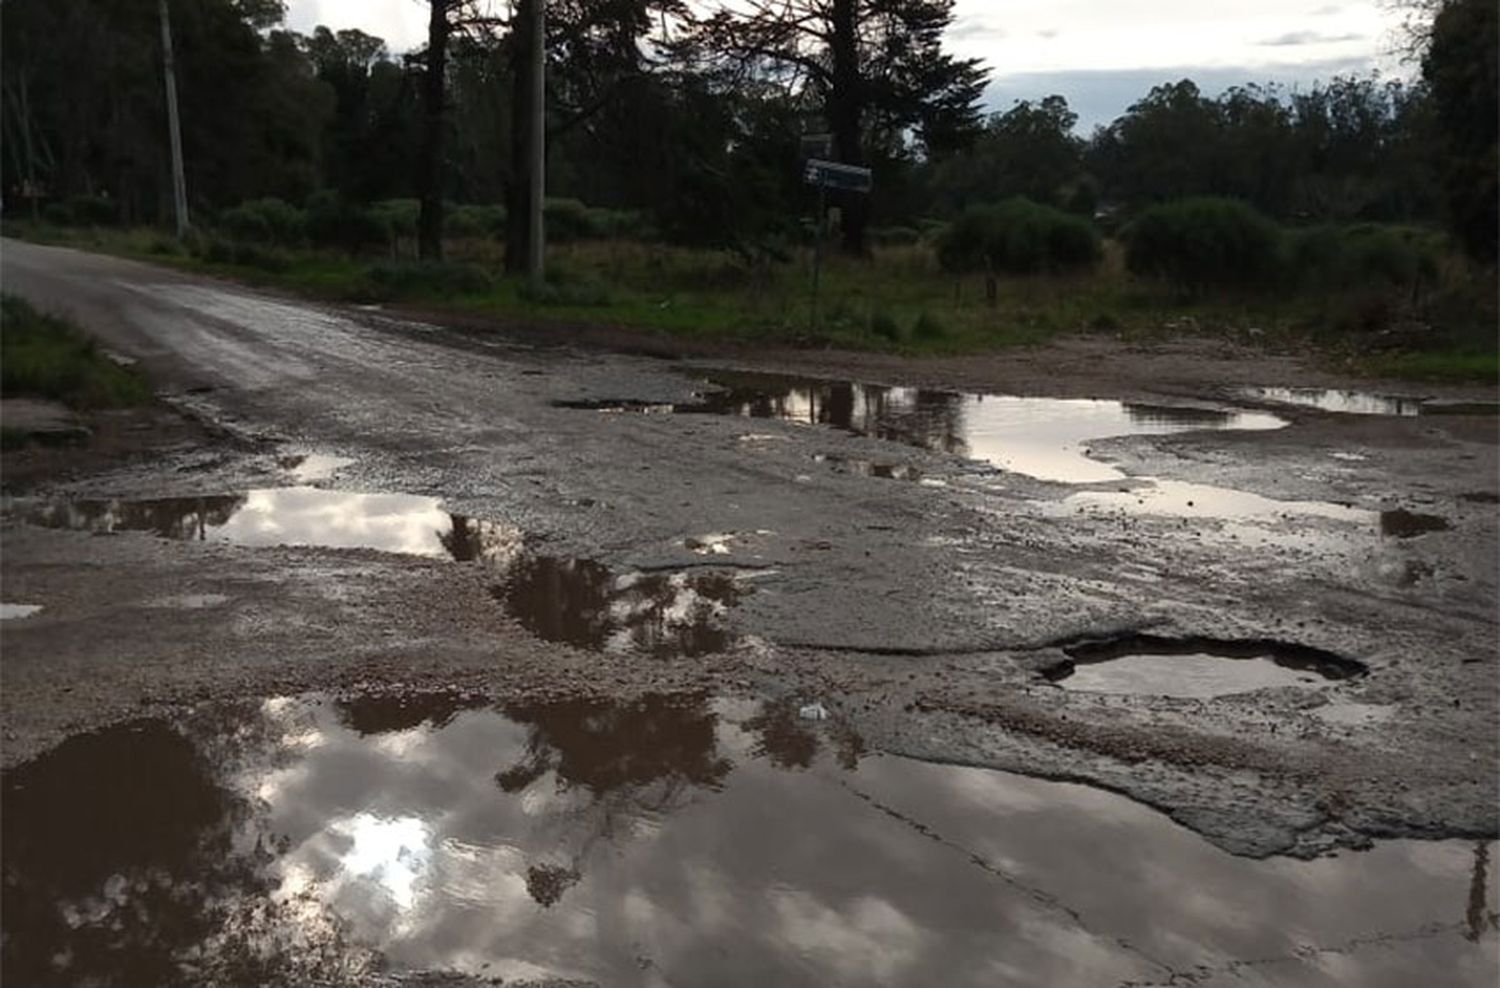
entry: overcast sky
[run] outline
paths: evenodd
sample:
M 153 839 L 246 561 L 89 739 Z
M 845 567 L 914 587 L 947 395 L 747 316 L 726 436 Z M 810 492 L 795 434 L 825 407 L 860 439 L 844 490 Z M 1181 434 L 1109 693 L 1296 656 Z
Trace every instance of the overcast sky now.
M 987 103 L 1001 110 L 1017 99 L 1062 93 L 1080 116 L 1080 132 L 1111 120 L 1155 84 L 1189 76 L 1210 94 L 1246 81 L 1303 85 L 1338 74 L 1379 69 L 1389 76 L 1409 72 L 1389 55 L 1398 18 L 1383 9 L 1379 0 L 1021 0 L 958 0 L 949 46 L 958 54 L 982 58 L 993 72 Z M 288 0 L 288 23 L 303 32 L 321 23 L 333 28 L 355 27 L 383 38 L 394 52 L 420 46 L 424 37 L 427 4 L 421 0 Z

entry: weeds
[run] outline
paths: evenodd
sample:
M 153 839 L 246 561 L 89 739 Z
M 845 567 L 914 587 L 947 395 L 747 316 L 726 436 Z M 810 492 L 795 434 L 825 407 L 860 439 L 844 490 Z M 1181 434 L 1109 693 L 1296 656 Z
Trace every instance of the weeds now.
M 69 323 L 53 316 L 41 314 L 16 296 L 0 295 L 0 393 L 7 397 L 34 397 L 58 400 L 79 408 L 123 407 L 141 404 L 151 399 L 152 392 L 146 381 L 136 372 L 116 365 L 99 352 L 95 344 Z

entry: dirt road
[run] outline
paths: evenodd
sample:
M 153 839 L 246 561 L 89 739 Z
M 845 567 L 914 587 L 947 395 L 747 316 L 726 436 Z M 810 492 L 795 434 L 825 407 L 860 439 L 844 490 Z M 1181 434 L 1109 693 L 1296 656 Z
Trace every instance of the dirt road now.
M 455 689 L 500 700 L 590 696 L 624 699 L 683 689 L 822 706 L 871 750 L 1087 783 L 1146 803 L 1235 854 L 1308 856 L 1381 838 L 1495 837 L 1497 825 L 1497 419 L 1490 409 L 1443 404 L 1495 400 L 1493 392 L 1402 389 L 1414 414 L 1353 414 L 1288 403 L 1262 387 L 1355 387 L 1293 361 L 1200 340 L 1141 350 L 1102 337 L 1074 340 L 1012 356 L 908 365 L 889 358 L 773 353 L 670 361 L 446 331 L 379 311 L 309 305 L 133 263 L 5 241 L 3 289 L 70 317 L 146 369 L 165 399 L 217 435 L 101 475 L 14 493 L 5 503 L 3 600 L 43 610 L 3 624 L 5 763 L 12 766 L 85 729 L 227 699 L 320 691 Z M 722 372 L 723 365 L 865 382 L 842 385 Z M 1195 655 L 1202 678 L 1186 684 L 1181 663 L 1152 679 L 1151 659 Z

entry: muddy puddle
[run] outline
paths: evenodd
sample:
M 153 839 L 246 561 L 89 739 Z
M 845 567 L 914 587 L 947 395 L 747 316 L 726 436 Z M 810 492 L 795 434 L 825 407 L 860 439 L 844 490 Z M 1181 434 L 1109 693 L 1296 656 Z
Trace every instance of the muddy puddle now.
M 1205 429 L 1276 429 L 1287 422 L 1269 413 L 1186 406 L 1163 406 L 1094 399 L 1061 399 L 974 394 L 779 375 L 728 372 L 711 374 L 697 401 L 671 405 L 625 400 L 594 400 L 557 403 L 563 407 L 606 410 L 728 415 L 824 426 L 968 458 L 1040 479 L 1069 483 L 1087 483 L 1124 477 L 1117 469 L 1088 455 L 1089 440 L 1132 435 L 1154 435 Z
M 1368 851 L 1306 861 L 1236 859 L 1150 809 L 1087 787 L 869 753 L 837 719 L 809 725 L 791 704 L 658 696 L 623 704 L 578 700 L 487 709 L 448 695 L 349 700 L 278 699 L 78 736 L 4 775 L 3 977 L 7 984 L 413 984 L 412 972 L 448 972 L 450 985 L 555 979 L 612 985 L 1101 984 L 1236 980 L 1249 960 L 1261 984 L 1492 986 L 1498 973 L 1493 841 L 1385 842 Z
M 1412 417 L 1422 415 L 1494 415 L 1500 412 L 1500 405 L 1488 402 L 1465 402 L 1434 400 L 1417 397 L 1390 395 L 1343 389 L 1268 387 L 1241 388 L 1238 394 L 1253 400 L 1315 408 L 1323 411 L 1348 414 Z
M 526 628 L 540 638 L 594 650 L 651 655 L 692 657 L 725 651 L 737 640 L 724 624 L 726 613 L 747 591 L 732 576 L 708 573 L 618 573 L 594 560 L 528 556 L 518 560 L 491 592 L 495 599 Z M 709 547 L 723 543 L 704 542 Z
M 1132 635 L 1114 639 L 1070 645 L 1063 649 L 1068 658 L 1045 672 L 1046 679 L 1066 689 L 1080 692 L 1207 699 L 1281 687 L 1320 688 L 1367 673 L 1364 664 L 1325 651 L 1291 643 L 1193 638 L 1178 639 L 1144 635 Z
M 307 546 L 327 548 L 359 548 L 463 561 L 509 558 L 521 549 L 521 532 L 512 526 L 443 511 L 438 498 L 392 493 L 354 493 L 299 486 L 253 490 L 233 495 L 132 500 L 112 499 L 57 501 L 16 500 L 5 505 L 7 514 L 34 525 L 107 534 L 119 532 L 143 532 L 170 539 L 221 542 L 250 546 Z

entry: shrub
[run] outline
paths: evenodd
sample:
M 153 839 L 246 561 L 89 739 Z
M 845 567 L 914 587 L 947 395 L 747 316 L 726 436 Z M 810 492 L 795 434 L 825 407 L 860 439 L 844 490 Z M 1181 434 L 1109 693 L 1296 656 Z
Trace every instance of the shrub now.
M 588 209 L 581 201 L 574 199 L 560 199 L 548 198 L 543 207 L 545 228 L 549 240 L 560 243 L 585 238 L 593 235 Z
M 398 198 L 379 201 L 369 207 L 370 212 L 392 237 L 416 237 L 420 206 L 419 200 L 407 198 Z
M 72 224 L 72 211 L 65 202 L 49 202 L 42 208 L 42 217 L 47 223 L 57 226 L 67 226 Z
M 1127 268 L 1135 274 L 1162 278 L 1192 293 L 1208 287 L 1245 286 L 1267 283 L 1276 272 L 1281 236 L 1278 226 L 1245 203 L 1230 199 L 1199 197 L 1150 207 L 1124 230 Z
M 918 243 L 921 238 L 921 233 L 916 228 L 898 226 L 892 227 L 876 228 L 869 233 L 872 243 L 878 246 L 909 246 Z
M 1370 290 L 1404 288 L 1436 281 L 1441 247 L 1437 235 L 1414 228 L 1362 224 L 1348 227 L 1323 226 L 1305 229 L 1292 234 L 1286 254 L 1288 281 L 1301 287 L 1323 290 Z
M 344 198 L 337 192 L 324 190 L 313 194 L 306 202 L 306 233 L 309 240 L 316 245 L 342 248 L 351 252 L 386 245 L 389 239 L 389 231 L 380 214 L 374 210 L 365 208 Z
M 210 237 L 193 243 L 192 250 L 193 254 L 211 263 L 253 268 L 275 273 L 285 271 L 291 267 L 291 260 L 285 253 L 275 248 L 258 244 L 238 242 L 220 237 Z
M 371 266 L 368 273 L 369 280 L 381 291 L 395 297 L 426 296 L 447 296 L 484 293 L 492 288 L 493 280 L 488 272 L 477 265 L 466 263 L 419 261 L 415 262 L 387 262 Z
M 115 203 L 108 198 L 95 196 L 74 196 L 66 200 L 72 223 L 81 226 L 112 225 L 118 220 L 118 213 Z
M 243 241 L 291 246 L 302 241 L 306 224 L 306 217 L 303 211 L 277 198 L 264 198 L 245 202 L 220 214 L 217 225 L 232 238 Z
M 1057 272 L 1089 268 L 1097 262 L 1102 252 L 1098 235 L 1087 221 L 1059 210 L 1018 197 L 993 205 L 971 207 L 963 212 L 938 239 L 938 259 L 946 270 L 958 272 L 988 270 L 1022 274 L 1046 271 Z
M 932 341 L 944 338 L 947 334 L 947 327 L 939 318 L 925 311 L 919 315 L 912 328 L 912 335 L 914 339 L 928 341 Z
M 504 239 L 507 214 L 505 208 L 499 205 L 464 205 L 444 208 L 444 235 L 451 237 L 485 237 Z
M 882 310 L 877 310 L 871 314 L 869 322 L 869 330 L 876 337 L 893 342 L 898 342 L 902 335 L 900 326 L 890 314 Z

